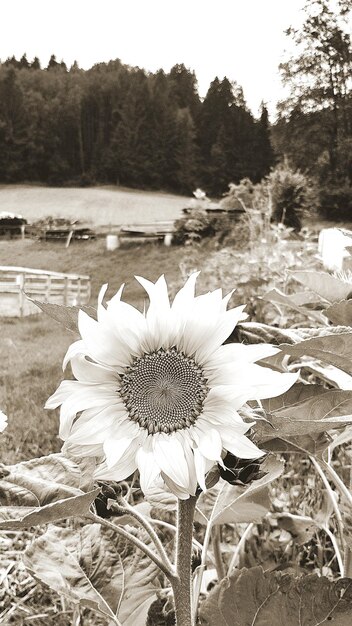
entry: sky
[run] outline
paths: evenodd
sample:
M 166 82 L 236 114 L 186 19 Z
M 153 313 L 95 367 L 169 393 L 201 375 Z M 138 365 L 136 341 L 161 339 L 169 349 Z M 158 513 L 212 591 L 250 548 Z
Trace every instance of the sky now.
M 14 55 L 19 59 L 25 51 L 28 59 L 38 56 L 43 67 L 53 53 L 58 61 L 64 60 L 69 67 L 76 60 L 81 68 L 86 69 L 97 63 L 119 58 L 123 63 L 140 67 L 153 72 L 160 68 L 168 72 L 175 63 L 182 63 L 196 73 L 200 95 L 204 97 L 211 81 L 217 76 L 221 79 L 225 76 L 243 87 L 246 102 L 253 113 L 257 116 L 262 99 L 268 104 L 270 112 L 274 115 L 276 102 L 285 96 L 278 70 L 279 62 L 295 51 L 283 31 L 291 25 L 298 26 L 304 18 L 302 10 L 306 0 L 56 0 L 17 0 L 13 2 L 1 2 L 0 60 Z

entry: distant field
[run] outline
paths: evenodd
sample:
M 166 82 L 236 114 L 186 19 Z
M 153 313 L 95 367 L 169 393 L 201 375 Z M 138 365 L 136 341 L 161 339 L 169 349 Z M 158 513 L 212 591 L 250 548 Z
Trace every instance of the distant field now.
M 173 220 L 180 216 L 182 209 L 185 205 L 187 198 L 166 193 L 138 191 L 107 186 L 90 188 L 57 188 L 21 185 L 0 185 L 0 211 L 7 211 L 19 213 L 29 221 L 33 221 L 46 216 L 64 217 L 81 220 L 95 226 L 112 224 L 113 225 Z

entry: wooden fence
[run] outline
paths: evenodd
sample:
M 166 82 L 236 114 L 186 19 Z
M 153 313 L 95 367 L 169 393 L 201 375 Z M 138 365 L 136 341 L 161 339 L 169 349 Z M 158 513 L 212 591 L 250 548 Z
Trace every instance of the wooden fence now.
M 7 317 L 21 317 L 40 312 L 39 308 L 30 301 L 25 294 L 36 300 L 69 306 L 87 304 L 90 298 L 90 277 L 85 275 L 67 274 L 36 269 L 10 266 L 0 266 L 0 316 Z

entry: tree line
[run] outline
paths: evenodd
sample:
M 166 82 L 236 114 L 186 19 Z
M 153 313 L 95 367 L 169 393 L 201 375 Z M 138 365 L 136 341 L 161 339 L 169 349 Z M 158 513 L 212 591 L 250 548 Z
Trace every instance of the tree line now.
M 199 98 L 196 75 L 182 64 L 177 64 L 168 72 L 148 73 L 139 68 L 125 65 L 119 60 L 98 64 L 84 72 L 76 62 L 69 68 L 53 56 L 43 70 L 37 57 L 30 62 L 24 54 L 20 60 L 13 57 L 0 64 L 0 182 L 39 182 L 53 185 L 110 183 L 148 189 L 163 189 L 187 194 L 200 185 L 210 195 L 219 196 L 228 190 L 229 184 L 248 178 L 254 183 L 259 182 L 277 162 L 284 162 L 308 175 L 316 187 L 318 204 L 327 216 L 350 218 L 352 214 L 352 47 L 348 28 L 352 15 L 351 0 L 306 0 L 303 23 L 298 29 L 288 28 L 287 35 L 295 43 L 294 52 L 279 68 L 290 95 L 279 104 L 277 121 L 270 125 L 266 108 L 263 103 L 259 119 L 255 119 L 247 107 L 241 87 L 225 78 L 213 80 L 204 99 Z
M 52 55 L 47 68 L 41 69 L 38 57 L 30 63 L 24 54 L 21 59 L 10 58 L 0 65 L 0 182 L 36 181 L 53 185 L 108 183 L 151 189 L 164 189 L 188 194 L 197 186 L 204 186 L 210 194 L 221 194 L 231 181 L 237 182 L 246 176 L 257 182 L 269 171 L 274 161 L 267 110 L 263 104 L 260 119 L 254 119 L 245 102 L 241 88 L 227 79 L 214 79 L 203 101 L 198 95 L 196 75 L 182 64 L 175 65 L 169 72 L 148 73 L 141 69 L 125 65 L 119 60 L 97 64 L 85 72 L 75 63 L 69 69 Z

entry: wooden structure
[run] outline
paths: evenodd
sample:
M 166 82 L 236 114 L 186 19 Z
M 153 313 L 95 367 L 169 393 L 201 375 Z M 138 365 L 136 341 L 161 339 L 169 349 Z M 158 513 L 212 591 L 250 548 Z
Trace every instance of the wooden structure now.
M 28 299 L 26 295 L 35 300 L 70 306 L 87 304 L 90 298 L 90 277 L 86 275 L 68 274 L 44 270 L 10 266 L 0 266 L 0 316 L 7 317 L 21 317 L 40 312 L 39 308 Z
M 119 231 L 118 236 L 122 238 L 138 239 L 147 240 L 145 239 L 163 240 L 165 244 L 166 242 L 174 232 L 174 221 L 167 221 L 161 222 L 137 224 L 133 224 L 122 226 Z

